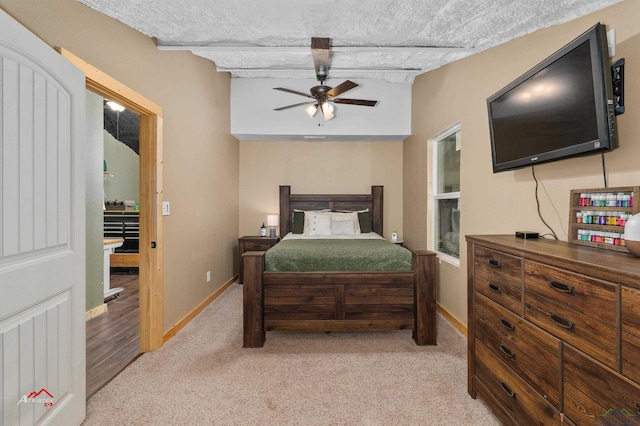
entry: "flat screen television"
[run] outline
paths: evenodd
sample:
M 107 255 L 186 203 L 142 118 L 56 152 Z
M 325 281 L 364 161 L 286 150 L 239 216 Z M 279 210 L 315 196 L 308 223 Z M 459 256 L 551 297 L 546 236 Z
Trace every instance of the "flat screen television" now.
M 494 173 L 576 156 L 593 154 L 612 150 L 617 147 L 617 134 L 613 99 L 612 78 L 605 26 L 599 23 L 487 99 L 490 126 L 493 168 Z

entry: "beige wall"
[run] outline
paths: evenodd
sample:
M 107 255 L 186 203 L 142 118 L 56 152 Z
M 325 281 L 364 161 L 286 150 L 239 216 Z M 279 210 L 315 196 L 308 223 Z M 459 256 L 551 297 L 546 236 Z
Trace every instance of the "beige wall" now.
M 458 120 L 462 123 L 461 181 L 461 235 L 502 233 L 511 235 L 517 230 L 530 230 L 545 233 L 549 232 L 537 216 L 533 181 L 530 168 L 493 174 L 492 169 L 486 98 L 598 22 L 616 29 L 617 42 L 615 59 L 626 57 L 626 114 L 617 117 L 620 148 L 605 155 L 609 187 L 640 184 L 640 144 L 638 140 L 640 133 L 640 87 L 637 83 L 640 56 L 640 2 L 628 0 L 602 11 L 563 25 L 551 27 L 430 72 L 416 79 L 413 88 L 412 135 L 404 144 L 404 223 L 405 239 L 412 246 L 427 248 L 426 218 L 427 140 Z M 600 155 L 595 155 L 536 166 L 542 215 L 562 240 L 567 240 L 569 205 L 569 190 L 574 189 L 604 187 Z M 466 244 L 461 251 L 461 264 L 459 268 L 442 262 L 439 271 L 438 302 L 465 325 L 467 321 Z
M 403 238 L 402 223 L 402 173 L 403 151 L 402 142 L 315 142 L 293 141 L 240 141 L 240 216 L 239 235 L 258 235 L 259 229 L 269 213 L 278 213 L 278 185 L 290 185 L 292 193 L 342 193 L 346 194 L 361 193 L 370 193 L 372 185 L 384 185 L 384 236 L 388 238 L 394 229 L 398 232 L 399 238 Z
M 233 276 L 233 259 L 238 233 L 238 175 L 239 153 L 238 141 L 230 135 L 229 101 L 230 97 L 230 79 L 227 74 L 217 73 L 214 63 L 184 52 L 164 52 L 157 49 L 153 40 L 73 0 L 0 0 L 0 7 L 15 18 L 50 45 L 64 47 L 162 107 L 164 111 L 164 199 L 171 202 L 171 214 L 164 221 L 164 331 L 168 329 L 187 314 Z M 206 284 L 206 273 L 212 270 L 212 281 Z

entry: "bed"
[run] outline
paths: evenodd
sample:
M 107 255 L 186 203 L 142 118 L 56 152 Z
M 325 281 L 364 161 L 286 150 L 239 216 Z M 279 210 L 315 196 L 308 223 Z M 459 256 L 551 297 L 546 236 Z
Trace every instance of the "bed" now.
M 298 226 L 300 212 L 320 211 L 343 212 L 369 212 L 370 223 L 372 233 L 383 236 L 383 186 L 372 186 L 370 194 L 341 195 L 291 194 L 291 186 L 280 186 L 280 237 L 284 240 L 267 251 L 248 251 L 243 254 L 243 347 L 250 348 L 263 347 L 267 331 L 349 331 L 413 329 L 412 338 L 419 345 L 436 345 L 436 254 L 428 251 L 410 251 L 384 240 L 384 244 L 403 250 L 409 257 L 409 267 L 398 268 L 390 266 L 385 270 L 336 270 L 334 266 L 312 265 L 305 271 L 278 270 L 288 268 L 270 266 L 273 260 L 264 260 L 277 248 L 291 238 L 293 226 Z

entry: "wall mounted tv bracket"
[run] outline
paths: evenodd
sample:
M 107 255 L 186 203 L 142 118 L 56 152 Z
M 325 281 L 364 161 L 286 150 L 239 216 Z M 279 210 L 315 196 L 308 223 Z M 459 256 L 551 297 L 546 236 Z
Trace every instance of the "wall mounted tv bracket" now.
M 612 73 L 613 92 L 614 98 L 615 115 L 619 115 L 624 113 L 625 109 L 624 104 L 624 69 L 625 59 L 623 58 L 615 62 L 611 67 Z

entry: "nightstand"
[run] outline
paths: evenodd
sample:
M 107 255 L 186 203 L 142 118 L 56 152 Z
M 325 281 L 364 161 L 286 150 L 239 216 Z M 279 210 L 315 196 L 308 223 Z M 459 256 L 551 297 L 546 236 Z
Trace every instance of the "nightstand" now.
M 403 240 L 398 240 L 394 241 L 388 240 L 391 242 L 397 245 L 403 246 L 404 242 Z
M 238 251 L 239 273 L 239 283 L 243 283 L 243 267 L 242 254 L 247 251 L 265 251 L 274 246 L 281 239 L 278 237 L 244 236 L 238 239 Z

